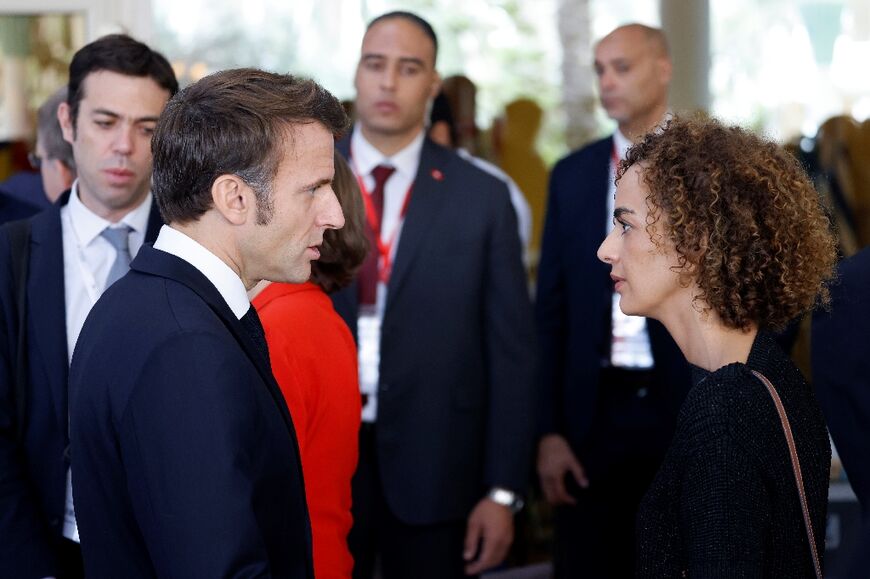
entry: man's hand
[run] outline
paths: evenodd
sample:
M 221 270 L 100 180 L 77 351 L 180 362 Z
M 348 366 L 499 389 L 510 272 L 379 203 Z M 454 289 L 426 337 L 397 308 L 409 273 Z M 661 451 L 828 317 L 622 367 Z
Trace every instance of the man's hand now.
M 514 534 L 513 515 L 508 507 L 500 505 L 489 499 L 483 498 L 475 507 L 469 516 L 463 556 L 466 562 L 465 571 L 467 575 L 475 575 L 501 563 L 505 558 L 512 543 Z
M 572 451 L 564 437 L 556 434 L 551 434 L 543 437 L 538 446 L 537 469 L 541 485 L 546 499 L 552 506 L 576 504 L 575 498 L 565 488 L 565 477 L 567 473 L 571 474 L 581 488 L 587 488 L 589 484 L 582 466 Z

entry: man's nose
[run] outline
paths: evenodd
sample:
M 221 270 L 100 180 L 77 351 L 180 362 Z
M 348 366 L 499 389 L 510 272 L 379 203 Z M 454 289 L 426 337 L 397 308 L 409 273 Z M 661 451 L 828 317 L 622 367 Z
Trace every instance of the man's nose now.
M 133 127 L 119 122 L 113 142 L 113 150 L 118 153 L 126 155 L 130 154 L 133 149 Z
M 397 70 L 394 67 L 386 66 L 383 70 L 380 77 L 380 84 L 383 89 L 389 90 L 393 90 L 396 85 L 396 81 L 398 74 Z
M 341 206 L 333 189 L 330 186 L 328 194 L 324 198 L 324 205 L 319 215 L 320 226 L 329 229 L 340 229 L 345 225 L 345 220 Z

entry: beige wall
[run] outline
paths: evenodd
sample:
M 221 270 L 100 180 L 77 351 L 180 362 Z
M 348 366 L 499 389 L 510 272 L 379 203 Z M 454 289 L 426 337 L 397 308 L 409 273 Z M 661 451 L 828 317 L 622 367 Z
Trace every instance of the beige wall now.
M 9 14 L 35 14 L 48 12 L 63 13 L 79 12 L 85 14 L 86 22 L 86 43 L 108 33 L 125 32 L 144 42 L 150 42 L 152 33 L 152 9 L 150 0 L 3 0 L 0 10 L 0 15 Z

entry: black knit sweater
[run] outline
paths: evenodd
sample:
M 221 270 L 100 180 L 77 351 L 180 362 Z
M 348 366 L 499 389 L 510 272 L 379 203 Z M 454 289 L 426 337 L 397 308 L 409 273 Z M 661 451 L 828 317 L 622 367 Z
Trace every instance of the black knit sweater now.
M 796 367 L 768 335 L 758 334 L 746 364 L 732 363 L 712 373 L 696 368 L 693 376 L 694 384 L 680 411 L 676 433 L 664 461 L 640 507 L 637 522 L 638 551 L 637 576 L 647 578 L 696 577 L 710 578 L 729 577 L 803 578 L 815 577 L 788 449 L 777 412 L 764 385 L 749 370 L 761 371 L 773 384 L 783 402 L 795 438 L 819 556 L 823 555 L 831 452 L 824 419 L 811 390 Z

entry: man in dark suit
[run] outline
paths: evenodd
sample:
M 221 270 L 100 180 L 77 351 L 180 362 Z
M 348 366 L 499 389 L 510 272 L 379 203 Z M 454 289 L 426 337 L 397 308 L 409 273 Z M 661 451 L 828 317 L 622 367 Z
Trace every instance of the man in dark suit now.
M 348 121 L 338 100 L 314 82 L 252 69 L 236 69 L 213 74 L 184 89 L 168 104 L 154 135 L 154 193 L 166 222 L 153 248 L 145 246 L 131 265 L 131 272 L 103 295 L 88 318 L 75 351 L 70 377 L 73 478 L 87 577 L 251 577 L 312 578 L 311 537 L 296 436 L 287 407 L 271 372 L 263 328 L 245 292 L 262 280 L 297 283 L 307 281 L 325 230 L 343 227 L 344 219 L 332 187 L 334 134 L 343 131 Z
M 47 202 L 51 204 L 55 203 L 65 191 L 70 189 L 76 176 L 74 154 L 71 145 L 64 137 L 63 131 L 58 118 L 58 110 L 64 102 L 68 101 L 68 91 L 66 85 L 53 93 L 39 108 L 37 112 L 37 137 L 34 151 L 30 156 L 31 162 L 35 168 L 39 169 Z
M 0 498 L 0 575 L 16 578 L 81 577 L 82 565 L 69 473 L 67 380 L 70 356 L 85 317 L 102 291 L 125 271 L 131 255 L 146 241 L 155 239 L 161 220 L 150 194 L 151 160 L 150 140 L 155 121 L 178 84 L 167 60 L 143 44 L 125 36 L 107 36 L 78 50 L 71 63 L 68 99 L 56 109 L 66 139 L 71 143 L 80 177 L 58 203 L 28 221 L 9 225 L 0 234 L 0 470 L 3 474 Z
M 689 385 L 688 365 L 662 325 L 650 319 L 625 317 L 618 308 L 608 270 L 596 257 L 596 251 L 612 224 L 615 166 L 631 143 L 662 121 L 667 112 L 667 92 L 672 70 L 662 31 L 638 25 L 618 27 L 595 47 L 595 63 L 602 105 L 619 126 L 615 134 L 573 153 L 559 162 L 552 171 L 539 270 L 536 310 L 541 356 L 540 371 L 541 409 L 537 469 L 546 499 L 555 507 L 555 542 L 554 565 L 557 577 L 627 577 L 633 575 L 634 517 L 637 506 L 658 467 L 673 431 L 676 412 Z
M 435 69 L 437 42 L 432 26 L 412 13 L 396 12 L 377 17 L 367 28 L 355 79 L 357 124 L 351 137 L 338 144 L 359 178 L 368 209 L 373 251 L 355 284 L 334 296 L 335 307 L 357 335 L 364 406 L 359 465 L 353 484 L 354 526 L 348 539 L 355 561 L 354 577 L 370 577 L 379 556 L 384 578 L 449 578 L 478 573 L 503 561 L 513 537 L 512 511 L 520 506 L 520 495 L 526 486 L 533 434 L 528 409 L 533 399 L 533 335 L 531 309 L 526 288 L 516 219 L 505 185 L 425 137 L 426 104 L 438 93 L 439 79 Z
M 870 551 L 866 548 L 870 543 L 870 464 L 867 460 L 870 452 L 870 327 L 870 248 L 866 248 L 840 264 L 839 278 L 831 287 L 832 304 L 829 310 L 821 309 L 814 314 L 812 328 L 812 374 L 817 397 L 826 416 L 831 435 L 852 487 L 861 503 L 863 521 L 860 538 L 854 543 L 857 547 L 849 576 L 853 578 L 865 577 L 870 566 Z
M 50 203 L 45 194 L 43 187 L 41 174 L 30 171 L 19 171 L 0 183 L 0 190 L 5 195 L 23 203 L 35 206 L 39 208 L 46 208 Z
M 37 114 L 38 124 L 35 151 L 29 155 L 33 167 L 39 170 L 45 194 L 26 202 L 17 197 L 0 183 L 0 224 L 30 217 L 51 205 L 66 191 L 70 189 L 75 178 L 75 167 L 71 145 L 64 138 L 57 116 L 57 110 L 60 104 L 66 100 L 67 88 L 63 87 L 48 98 L 40 107 Z
M 0 186 L 0 225 L 6 222 L 28 218 L 39 212 L 42 209 L 35 205 L 23 202 L 16 198 L 9 195 Z

